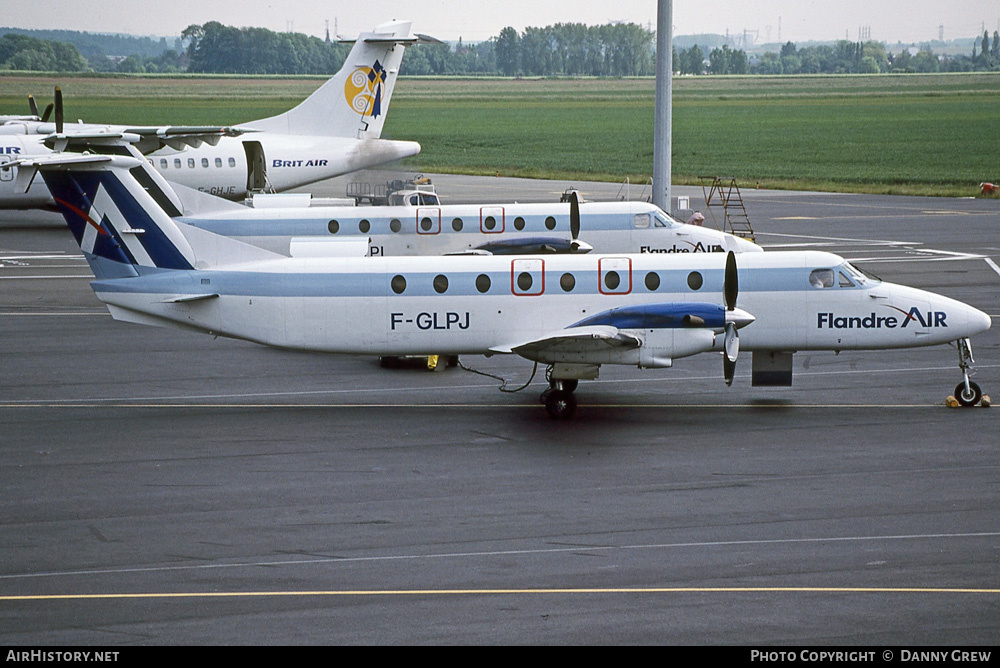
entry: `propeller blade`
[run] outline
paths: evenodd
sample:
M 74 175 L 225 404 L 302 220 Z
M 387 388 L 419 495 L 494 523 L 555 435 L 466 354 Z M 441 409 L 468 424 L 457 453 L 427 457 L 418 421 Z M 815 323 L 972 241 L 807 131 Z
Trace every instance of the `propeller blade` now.
M 735 367 L 739 351 L 739 337 L 737 328 L 735 323 L 727 322 L 725 332 L 724 353 L 723 357 L 724 365 L 724 377 L 727 386 L 731 386 L 735 372 Z
M 735 372 L 735 362 L 731 362 L 729 359 L 724 356 L 723 360 L 724 362 L 724 373 L 725 381 L 727 386 L 731 386 Z
M 52 112 L 54 107 L 53 103 L 49 103 L 46 107 L 40 119 L 43 122 L 47 122 Z
M 570 195 L 570 217 L 571 237 L 574 242 L 579 238 L 580 230 L 580 220 L 579 197 L 577 191 L 573 190 Z
M 33 95 L 29 94 L 28 96 L 28 100 L 30 112 L 34 117 L 39 117 L 39 112 L 38 107 L 34 99 Z
M 61 134 L 63 131 L 64 120 L 63 111 L 63 102 L 62 93 L 60 87 L 56 86 L 55 89 L 55 118 L 56 132 Z
M 738 275 L 735 254 L 730 250 L 727 255 L 724 283 L 724 297 L 726 308 L 731 311 L 735 308 L 738 295 Z
M 725 335 L 725 352 L 726 356 L 731 362 L 735 363 L 737 359 L 739 351 L 739 337 L 737 328 L 735 324 L 730 322 L 726 324 Z

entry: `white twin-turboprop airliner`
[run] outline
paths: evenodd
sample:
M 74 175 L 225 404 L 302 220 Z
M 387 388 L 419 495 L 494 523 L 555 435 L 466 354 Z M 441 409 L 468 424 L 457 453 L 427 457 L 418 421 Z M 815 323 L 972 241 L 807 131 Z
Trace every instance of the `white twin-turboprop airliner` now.
M 869 277 L 836 255 L 816 251 L 755 253 L 486 255 L 395 257 L 292 258 L 175 222 L 130 173 L 142 162 L 132 157 L 85 155 L 21 161 L 20 169 L 39 169 L 98 279 L 90 285 L 116 319 L 151 325 L 171 326 L 291 349 L 361 355 L 514 354 L 551 367 L 543 401 L 553 418 L 569 417 L 577 406 L 573 392 L 579 380 L 596 378 L 601 364 L 618 364 L 665 369 L 681 358 L 705 352 L 722 352 L 724 380 L 731 383 L 739 349 L 751 350 L 754 384 L 791 385 L 793 351 L 907 348 L 957 342 L 963 379 L 955 390 L 962 404 L 972 405 L 981 399 L 981 389 L 969 380 L 970 338 L 990 328 L 988 315 L 953 299 Z
M 145 161 L 133 144 L 141 139 L 125 133 L 82 142 L 75 148 L 114 155 L 130 155 L 142 162 L 132 173 L 153 197 L 178 222 L 292 257 L 431 255 L 470 253 L 501 255 L 523 254 L 586 253 L 596 248 L 603 253 L 761 252 L 762 248 L 749 240 L 704 227 L 680 223 L 654 205 L 641 202 L 581 202 L 575 190 L 567 194 L 563 203 L 530 203 L 443 205 L 425 200 L 414 205 L 368 206 L 273 207 L 288 200 L 284 195 L 273 196 L 266 208 L 254 208 L 223 200 L 168 181 Z M 36 187 L 27 181 L 14 185 L 19 190 Z
M 680 223 L 652 204 L 641 202 L 580 202 L 574 191 L 567 202 L 447 205 L 431 204 L 412 206 L 362 206 L 256 209 L 218 200 L 214 211 L 202 211 L 177 218 L 181 222 L 287 255 L 295 256 L 333 254 L 345 241 L 356 240 L 367 244 L 364 253 L 373 256 L 408 255 L 436 255 L 479 251 L 496 255 L 599 252 L 629 253 L 758 252 L 763 249 L 748 240 L 708 228 Z
M 418 154 L 421 148 L 417 142 L 380 139 L 405 46 L 431 39 L 410 33 L 410 22 L 391 22 L 360 35 L 340 71 L 295 108 L 278 116 L 251 121 L 235 128 L 166 126 L 162 127 L 113 126 L 88 123 L 63 124 L 61 96 L 57 89 L 55 120 L 51 123 L 39 116 L 0 118 L 0 164 L 65 148 L 75 142 L 124 133 L 139 136 L 138 147 L 169 181 L 229 199 L 243 199 L 249 192 L 282 191 Z M 0 209 L 55 208 L 51 197 L 42 184 L 25 192 L 15 191 L 16 169 L 0 171 Z

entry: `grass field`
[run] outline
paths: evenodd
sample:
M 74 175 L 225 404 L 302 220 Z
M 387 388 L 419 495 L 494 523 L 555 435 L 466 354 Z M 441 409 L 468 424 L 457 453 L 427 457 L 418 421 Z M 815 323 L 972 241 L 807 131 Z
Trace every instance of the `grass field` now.
M 735 176 L 743 184 L 802 189 L 972 196 L 981 181 L 1000 181 L 1000 73 L 935 75 L 783 77 L 687 77 L 675 79 L 673 114 L 673 182 L 696 183 L 701 175 Z M 384 136 L 420 141 L 424 151 L 406 165 L 413 170 L 468 173 L 644 182 L 652 173 L 654 82 L 649 79 L 403 79 L 397 85 Z M 278 113 L 305 97 L 321 83 L 321 78 L 192 77 L 188 78 L 70 78 L 1 76 L 0 113 L 25 113 L 28 92 L 45 102 L 58 82 L 66 95 L 67 118 L 114 123 L 155 124 L 233 124 Z

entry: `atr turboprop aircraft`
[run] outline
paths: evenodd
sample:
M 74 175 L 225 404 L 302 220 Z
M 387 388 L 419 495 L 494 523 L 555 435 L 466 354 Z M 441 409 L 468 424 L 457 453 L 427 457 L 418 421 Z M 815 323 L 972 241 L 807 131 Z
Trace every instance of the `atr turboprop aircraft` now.
M 418 154 L 421 148 L 417 142 L 388 140 L 380 138 L 405 46 L 433 39 L 410 33 L 410 22 L 390 22 L 358 37 L 341 70 L 298 106 L 278 116 L 251 121 L 236 128 L 111 126 L 86 123 L 63 124 L 61 94 L 57 92 L 55 123 L 47 122 L 49 109 L 40 116 L 33 104 L 31 117 L 8 117 L 0 122 L 0 164 L 19 158 L 45 154 L 97 135 L 138 134 L 138 149 L 147 154 L 153 166 L 172 182 L 230 199 L 242 199 L 250 192 L 279 192 Z M 16 169 L 0 171 L 0 209 L 56 208 L 52 198 L 43 186 L 20 193 L 14 191 Z
M 320 258 L 290 258 L 175 222 L 131 174 L 142 162 L 133 157 L 92 155 L 20 161 L 21 169 L 40 170 L 97 278 L 91 285 L 115 319 L 150 325 L 171 326 L 291 349 L 365 355 L 512 354 L 549 366 L 550 385 L 541 398 L 554 418 L 570 417 L 577 406 L 574 391 L 579 380 L 596 378 L 602 364 L 619 364 L 650 368 L 670 368 L 674 360 L 704 352 L 722 352 L 724 379 L 731 384 L 740 347 L 751 351 L 754 384 L 791 385 L 793 352 L 804 350 L 875 350 L 957 343 L 963 379 L 955 389 L 962 404 L 979 402 L 982 390 L 968 379 L 972 337 L 990 328 L 988 315 L 954 299 L 869 277 L 835 254 L 812 251 L 750 253 L 475 256 Z

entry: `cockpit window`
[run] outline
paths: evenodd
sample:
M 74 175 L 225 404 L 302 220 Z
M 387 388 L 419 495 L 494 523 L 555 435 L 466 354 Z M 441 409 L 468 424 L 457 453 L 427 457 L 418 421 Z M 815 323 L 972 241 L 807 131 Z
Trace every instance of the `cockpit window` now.
M 881 282 L 881 279 L 870 273 L 862 270 L 854 266 L 849 262 L 845 262 L 841 267 L 841 271 L 849 276 L 852 281 L 855 285 L 862 286 L 874 285 Z
M 662 212 L 660 212 L 654 215 L 654 226 L 658 228 L 674 228 L 680 225 L 679 221 Z
M 650 215 L 647 213 L 643 213 L 639 214 L 635 214 L 633 220 L 634 227 L 638 229 L 645 229 L 649 228 L 650 224 Z
M 830 288 L 834 286 L 834 271 L 831 269 L 815 269 L 810 274 L 809 282 L 812 286 L 818 288 Z
M 844 288 L 855 287 L 855 284 L 847 276 L 842 270 L 838 275 L 838 283 L 839 287 Z

